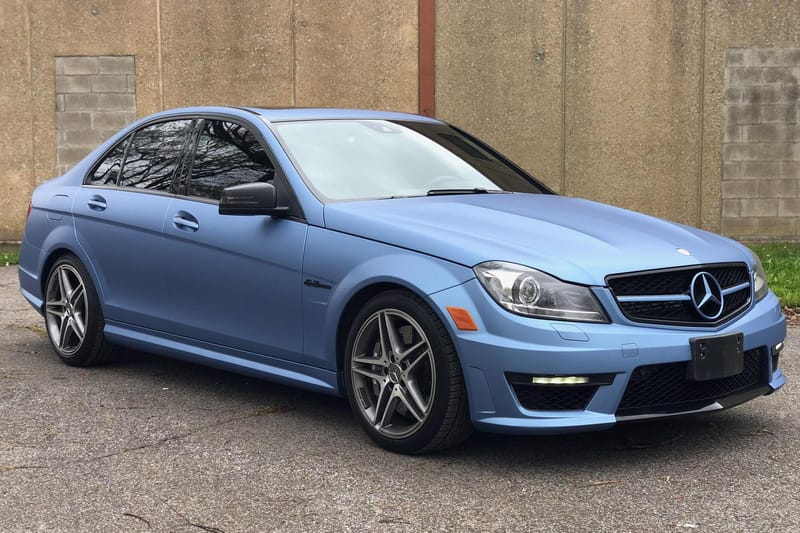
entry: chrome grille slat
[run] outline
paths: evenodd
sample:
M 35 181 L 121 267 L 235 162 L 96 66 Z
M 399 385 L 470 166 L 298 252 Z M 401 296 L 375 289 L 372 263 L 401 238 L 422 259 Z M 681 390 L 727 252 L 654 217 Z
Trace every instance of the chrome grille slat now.
M 607 276 L 606 281 L 614 296 L 622 313 L 629 319 L 635 322 L 691 326 L 710 326 L 717 325 L 732 319 L 750 306 L 752 292 L 749 268 L 743 263 L 725 263 L 626 273 Z M 724 306 L 721 316 L 715 320 L 707 320 L 700 315 L 695 308 L 690 296 L 690 284 L 694 276 L 701 272 L 707 272 L 718 280 L 724 296 Z

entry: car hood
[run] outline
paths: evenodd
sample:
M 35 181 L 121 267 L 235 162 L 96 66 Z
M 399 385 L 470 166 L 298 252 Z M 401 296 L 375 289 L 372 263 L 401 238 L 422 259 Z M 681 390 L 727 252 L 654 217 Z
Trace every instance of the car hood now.
M 475 194 L 389 199 L 327 204 L 325 208 L 325 224 L 327 228 L 435 256 L 470 267 L 488 260 L 508 261 L 539 269 L 563 280 L 590 285 L 605 285 L 604 276 L 616 273 L 710 263 L 741 261 L 753 263 L 745 247 L 728 239 L 694 228 L 596 202 L 554 195 L 515 194 Z M 679 253 L 678 248 L 690 251 L 690 256 Z

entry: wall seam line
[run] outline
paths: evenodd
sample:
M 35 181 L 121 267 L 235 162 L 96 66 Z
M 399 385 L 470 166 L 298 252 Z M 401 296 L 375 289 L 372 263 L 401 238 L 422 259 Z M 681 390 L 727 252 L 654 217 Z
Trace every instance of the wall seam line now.
M 291 107 L 296 107 L 297 103 L 297 65 L 296 42 L 296 28 L 297 28 L 295 16 L 296 16 L 295 9 L 295 0 L 291 0 L 291 5 L 290 28 L 291 33 L 291 37 L 292 59 L 291 63 L 292 75 L 291 73 L 292 82 Z
M 27 63 L 29 83 L 28 84 L 28 108 L 31 121 L 30 130 L 29 172 L 29 177 L 32 187 L 36 187 L 35 150 L 35 130 L 34 123 L 33 84 L 32 59 L 32 38 L 31 15 L 31 4 L 27 1 L 25 11 L 25 17 L 27 44 L 27 53 L 26 57 Z M 53 69 L 56 65 L 53 61 Z
M 159 89 L 160 107 L 163 111 L 165 107 L 164 93 L 163 72 L 162 44 L 161 21 L 161 0 L 156 0 L 156 22 L 157 44 L 158 66 Z M 135 76 L 135 69 L 134 74 Z
M 568 0 L 563 0 L 562 5 L 562 66 L 561 93 L 561 159 L 560 194 L 564 195 L 567 193 L 566 188 L 566 139 L 567 135 L 566 124 L 566 81 L 567 59 L 567 20 L 568 8 L 567 4 Z
M 697 227 L 703 227 L 703 179 L 704 157 L 704 124 L 705 120 L 704 105 L 705 77 L 706 47 L 706 0 L 701 0 L 701 29 L 700 66 L 698 101 L 699 125 L 698 124 L 699 134 L 698 166 L 696 190 L 697 198 Z M 721 228 L 721 201 L 720 203 L 720 230 Z

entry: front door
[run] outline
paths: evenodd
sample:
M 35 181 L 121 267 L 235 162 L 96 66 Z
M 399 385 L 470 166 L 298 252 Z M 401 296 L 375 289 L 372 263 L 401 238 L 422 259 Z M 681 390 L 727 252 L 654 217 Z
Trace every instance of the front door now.
M 202 125 L 186 189 L 170 206 L 164 226 L 166 262 L 171 266 L 166 278 L 170 296 L 168 331 L 179 335 L 264 356 L 300 361 L 302 357 L 301 269 L 307 226 L 304 222 L 263 216 L 240 216 L 218 215 L 218 201 L 223 188 L 236 184 L 273 180 L 275 170 L 262 146 L 247 128 L 233 122 L 221 120 L 206 120 Z

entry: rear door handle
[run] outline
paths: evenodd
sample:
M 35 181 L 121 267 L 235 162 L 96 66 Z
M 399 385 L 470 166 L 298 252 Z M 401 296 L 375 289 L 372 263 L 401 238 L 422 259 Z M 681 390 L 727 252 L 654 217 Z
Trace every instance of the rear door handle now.
M 199 230 L 199 224 L 195 218 L 191 215 L 187 213 L 182 212 L 177 214 L 173 217 L 173 224 L 177 229 L 195 231 Z
M 90 209 L 97 211 L 103 211 L 107 208 L 107 204 L 105 199 L 101 196 L 97 195 L 93 195 L 87 202 Z

